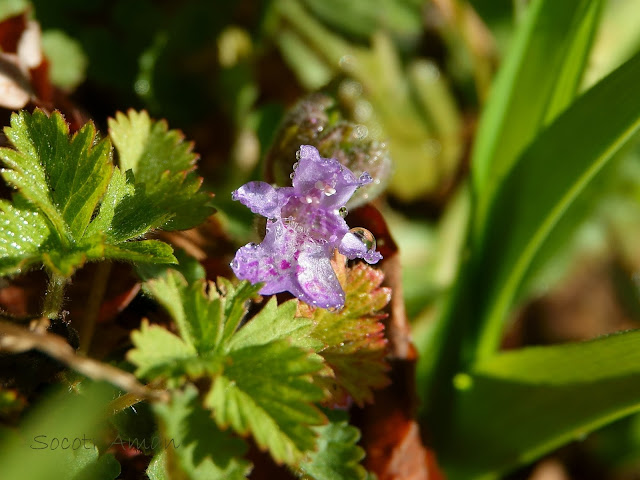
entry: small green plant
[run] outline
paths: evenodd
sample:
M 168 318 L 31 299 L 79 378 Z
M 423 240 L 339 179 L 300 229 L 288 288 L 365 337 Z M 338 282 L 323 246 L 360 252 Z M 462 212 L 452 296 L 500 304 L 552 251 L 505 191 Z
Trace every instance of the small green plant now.
M 389 301 L 389 290 L 380 286 L 383 274 L 363 265 L 339 268 L 342 309 L 338 312 L 300 307 L 296 299 L 279 304 L 273 297 L 251 318 L 247 318 L 248 307 L 264 285 L 219 278 L 216 283 L 204 282 L 202 268 L 187 257 L 179 267 L 171 246 L 159 240 L 144 238 L 157 229 L 174 230 L 195 226 L 213 213 L 209 194 L 200 189 L 201 180 L 194 172 L 196 157 L 177 131 L 168 130 L 166 123 L 152 121 L 146 112 L 119 113 L 109 121 L 109 137 L 100 140 L 91 122 L 72 135 L 60 112 L 15 113 L 6 132 L 14 148 L 2 148 L 3 177 L 14 190 L 11 201 L 2 199 L 0 264 L 4 275 L 16 275 L 43 264 L 50 280 L 42 315 L 54 321 L 60 316 L 65 287 L 75 272 L 87 262 L 114 260 L 134 263 L 145 280 L 143 290 L 166 309 L 178 332 L 145 321 L 130 335 L 134 347 L 126 354 L 138 377 L 168 395 L 161 400 L 156 396 L 152 409 L 163 443 L 176 445 L 171 449 L 159 449 L 147 473 L 154 479 L 182 477 L 209 479 L 245 478 L 252 466 L 244 456 L 249 447 L 242 437 L 250 436 L 257 446 L 301 476 L 313 471 L 314 478 L 364 478 L 363 450 L 357 446 L 358 430 L 348 425 L 346 416 L 330 411 L 334 406 L 373 401 L 372 389 L 387 385 L 382 310 Z M 339 280 L 329 266 L 329 271 L 314 270 L 318 282 Z M 193 267 L 189 283 L 171 264 L 183 269 Z M 345 226 L 342 236 L 352 236 L 336 209 L 336 216 Z M 359 256 L 367 254 L 367 246 L 354 250 Z M 113 141 L 118 166 L 113 165 Z M 349 197 L 341 191 L 336 196 L 345 200 Z M 346 186 L 351 193 L 358 185 Z

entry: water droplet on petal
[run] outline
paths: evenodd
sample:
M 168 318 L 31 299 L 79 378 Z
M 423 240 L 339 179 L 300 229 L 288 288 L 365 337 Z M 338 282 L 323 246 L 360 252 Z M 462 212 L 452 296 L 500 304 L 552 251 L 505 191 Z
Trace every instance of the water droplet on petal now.
M 337 190 L 329 185 L 325 185 L 325 187 L 323 191 L 325 196 L 331 196 L 335 194 Z
M 335 307 L 331 307 L 327 309 L 329 312 L 333 313 L 337 313 L 344 309 L 344 305 L 340 305 L 342 306 Z
M 360 176 L 359 179 L 359 183 L 362 184 L 368 184 L 372 182 L 373 180 L 372 176 L 367 172 L 363 172 Z
M 230 266 L 233 268 L 231 269 L 237 270 L 239 266 L 239 263 L 237 259 L 234 259 L 230 264 Z
M 308 205 L 309 204 L 313 203 L 313 198 L 311 196 L 307 196 L 305 197 L 305 201 Z
M 345 217 L 347 216 L 348 212 L 348 210 L 346 206 L 342 206 L 338 211 L 339 215 L 344 218 Z
M 359 241 L 363 243 L 367 250 L 376 250 L 376 241 L 374 235 L 368 230 L 364 228 L 360 227 L 356 227 L 351 229 L 350 228 L 350 233 L 357 237 Z
M 295 175 L 296 174 L 292 173 L 289 175 L 289 178 L 293 180 Z
M 293 170 L 295 171 L 299 166 L 299 162 L 295 162 L 293 165 Z M 299 156 L 299 152 L 298 150 L 296 157 L 297 155 L 297 159 Z
M 296 152 L 296 159 L 299 160 L 301 159 L 301 151 L 299 150 L 297 151 Z M 294 168 L 295 170 L 295 167 Z

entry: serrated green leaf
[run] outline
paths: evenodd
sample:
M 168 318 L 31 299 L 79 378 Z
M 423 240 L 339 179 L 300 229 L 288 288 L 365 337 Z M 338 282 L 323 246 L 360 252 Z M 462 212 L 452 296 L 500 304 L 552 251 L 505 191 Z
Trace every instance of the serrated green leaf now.
M 161 221 L 165 229 L 170 230 L 190 228 L 200 223 L 213 213 L 213 209 L 210 205 L 210 195 L 200 189 L 202 179 L 192 174 L 198 157 L 192 151 L 192 143 L 185 142 L 182 134 L 176 130 L 169 130 L 166 121 L 152 121 L 146 111 L 138 112 L 131 110 L 125 115 L 119 111 L 114 119 L 109 119 L 109 132 L 118 152 L 120 165 L 123 170 L 133 170 L 137 182 L 145 185 L 144 196 L 153 200 L 149 204 L 158 207 L 154 210 L 144 209 L 138 212 L 124 206 L 119 216 L 123 225 L 127 225 L 127 215 L 134 215 L 138 222 L 146 215 L 147 223 L 154 223 L 153 217 L 164 214 L 169 216 Z M 135 201 L 136 206 L 141 202 Z
M 325 422 L 325 417 L 312 403 L 323 399 L 323 391 L 312 383 L 312 375 L 324 367 L 318 357 L 290 344 L 286 341 L 280 340 L 261 345 L 244 347 L 231 351 L 228 356 L 229 362 L 225 367 L 223 374 L 216 379 L 205 400 L 205 405 L 212 410 L 216 422 L 222 427 L 230 426 L 241 435 L 251 433 L 257 445 L 262 449 L 268 449 L 275 461 L 295 466 L 303 457 L 304 452 L 311 450 L 315 447 L 316 434 L 311 427 Z
M 222 278 L 218 278 L 218 286 L 225 298 L 224 314 L 226 319 L 221 341 L 224 342 L 228 341 L 235 332 L 247 311 L 247 301 L 258 294 L 262 284 L 252 284 L 246 281 L 242 282 L 236 286 L 226 279 Z
M 324 345 L 311 336 L 314 323 L 311 319 L 295 316 L 298 304 L 297 300 L 291 300 L 279 306 L 274 296 L 267 303 L 260 312 L 256 315 L 233 336 L 227 344 L 227 349 L 237 349 L 250 346 L 261 345 L 278 340 L 288 339 L 293 345 L 313 351 L 321 350 Z
M 156 278 L 150 279 L 145 283 L 143 288 L 163 305 L 173 318 L 184 341 L 193 346 L 201 355 L 216 349 L 220 344 L 225 344 L 227 340 L 234 332 L 247 311 L 247 301 L 256 294 L 260 287 L 245 281 L 235 287 L 227 280 L 222 278 L 218 279 L 219 294 L 215 284 L 198 281 L 189 286 L 181 274 L 174 270 L 170 270 Z
M 16 188 L 31 202 L 42 210 L 56 230 L 62 244 L 68 246 L 74 240 L 83 236 L 94 211 L 107 188 L 113 167 L 110 156 L 110 145 L 107 139 L 96 143 L 96 130 L 92 123 L 88 123 L 69 139 L 69 128 L 59 112 L 54 112 L 49 118 L 39 109 L 31 115 L 25 112 L 12 115 L 10 127 L 5 128 L 5 134 L 17 150 L 5 148 L 0 150 L 0 157 L 9 168 L 1 172 L 7 183 Z
M 250 463 L 240 458 L 247 452 L 247 445 L 240 439 L 220 430 L 207 411 L 201 407 L 195 387 L 189 387 L 183 392 L 174 392 L 169 404 L 154 404 L 154 410 L 162 424 L 161 428 L 166 446 L 163 455 L 155 460 L 154 472 L 167 473 L 167 478 L 188 478 L 192 480 L 234 480 L 246 478 L 251 469 Z M 164 478 L 156 474 L 156 478 Z
M 364 480 L 367 476 L 367 471 L 359 464 L 365 455 L 365 451 L 356 444 L 360 438 L 360 431 L 355 427 L 349 425 L 346 412 L 337 410 L 328 413 L 330 421 L 328 424 L 314 428 L 318 434 L 317 450 L 307 455 L 300 465 L 300 473 L 316 480 Z
M 197 354 L 189 362 L 208 362 L 220 369 L 203 368 L 200 373 L 207 372 L 211 376 L 212 386 L 207 396 L 205 405 L 210 408 L 217 423 L 222 429 L 230 425 L 241 434 L 251 433 L 260 448 L 269 449 L 275 461 L 294 465 L 301 459 L 304 452 L 313 448 L 316 435 L 311 427 L 323 423 L 325 416 L 312 404 L 324 397 L 322 389 L 313 384 L 313 376 L 324 367 L 322 360 L 308 345 L 320 346 L 317 341 L 304 337 L 310 332 L 311 320 L 302 318 L 294 318 L 297 301 L 288 302 L 278 308 L 275 298 L 267 304 L 260 313 L 235 332 L 247 310 L 246 302 L 261 288 L 243 281 L 235 287 L 227 280 L 219 278 L 217 287 L 211 283 L 206 290 L 203 281 L 188 285 L 177 271 L 168 273 L 147 282 L 144 288 L 165 305 L 176 322 L 184 341 L 180 340 L 182 346 L 189 345 Z M 165 365 L 153 358 L 151 352 L 151 368 L 130 355 L 132 361 L 146 368 L 143 373 L 158 365 L 159 372 L 167 369 Z M 175 377 L 182 375 L 187 366 L 181 365 L 177 370 L 169 373 Z M 140 333 L 136 332 L 132 338 L 138 347 Z M 148 349 L 153 349 L 154 340 L 149 337 Z M 178 338 L 165 331 L 160 335 Z M 159 342 L 155 342 L 156 349 L 163 350 Z
M 45 245 L 50 234 L 49 225 L 42 215 L 31 206 L 20 200 L 14 196 L 15 206 L 5 200 L 0 200 L 0 248 L 0 275 L 15 273 L 28 269 L 31 265 L 41 261 L 41 246 Z
M 388 368 L 384 360 L 386 353 L 386 340 L 384 336 L 384 327 L 380 320 L 386 316 L 380 312 L 390 300 L 390 292 L 388 288 L 380 287 L 384 275 L 379 271 L 360 263 L 347 271 L 341 282 L 346 293 L 345 306 L 340 312 L 333 312 L 323 309 L 316 309 L 313 315 L 314 327 L 312 335 L 326 346 L 318 352 L 325 360 L 332 371 L 331 376 L 318 376 L 317 381 L 330 395 L 329 402 L 343 405 L 349 396 L 360 406 L 373 400 L 373 389 L 382 387 L 388 384 L 386 373 Z
M 137 366 L 136 375 L 143 378 L 168 377 L 178 377 L 187 371 L 187 363 L 196 357 L 196 350 L 180 338 L 162 327 L 155 325 L 150 325 L 144 320 L 140 329 L 132 332 L 131 338 L 135 348 L 129 351 L 127 355 L 128 360 Z
M 34 113 L 21 112 L 11 115 L 11 126 L 4 130 L 14 149 L 0 148 L 0 159 L 5 167 L 0 172 L 8 184 L 18 190 L 13 196 L 13 204 L 0 200 L 0 221 L 4 227 L 0 232 L 0 274 L 16 274 L 37 263 L 42 263 L 53 273 L 67 278 L 85 262 L 107 258 L 135 262 L 175 263 L 171 248 L 157 241 L 134 242 L 153 228 L 164 227 L 175 212 L 168 209 L 168 192 L 148 194 L 144 185 L 134 184 L 133 174 L 126 175 L 112 165 L 110 140 L 97 141 L 96 129 L 90 122 L 70 137 L 68 127 L 59 111 L 48 116 L 37 108 Z M 199 189 L 199 179 L 191 178 L 157 182 L 188 197 Z
M 460 479 L 492 477 L 519 464 L 529 462 L 570 441 L 583 438 L 586 434 L 618 418 L 640 411 L 640 348 L 640 331 L 630 331 L 586 342 L 546 347 L 535 347 L 499 354 L 479 363 L 460 383 L 459 397 L 455 403 L 454 422 L 444 440 L 438 448 L 439 461 L 443 462 L 449 478 Z
M 164 242 L 156 240 L 144 240 L 140 241 L 133 241 L 123 242 L 117 245 L 112 245 L 106 244 L 99 257 L 107 259 L 112 259 L 136 263 L 169 264 L 174 263 L 175 259 L 172 247 Z

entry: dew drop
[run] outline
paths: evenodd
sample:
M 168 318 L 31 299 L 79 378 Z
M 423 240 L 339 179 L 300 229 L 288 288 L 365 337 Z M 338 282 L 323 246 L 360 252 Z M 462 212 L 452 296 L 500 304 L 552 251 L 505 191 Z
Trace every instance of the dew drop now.
M 375 250 L 376 246 L 376 241 L 374 235 L 368 230 L 364 228 L 360 227 L 356 227 L 351 229 L 350 228 L 350 233 L 357 237 L 360 242 L 369 250 Z
M 295 175 L 296 174 L 292 172 L 289 176 L 289 178 L 293 180 Z
M 313 198 L 311 196 L 307 196 L 305 197 L 305 201 L 308 205 L 309 204 L 313 203 Z
M 343 206 L 338 210 L 339 215 L 344 218 L 345 217 L 347 216 L 348 212 L 348 211 L 347 207 Z
M 230 264 L 230 266 L 233 268 L 231 269 L 237 270 L 239 266 L 239 263 L 237 259 L 234 259 Z
M 373 180 L 372 176 L 367 172 L 364 172 L 360 175 L 359 180 L 360 184 L 368 184 L 372 182 Z
M 299 160 L 301 159 L 301 155 L 302 155 L 300 150 L 296 151 L 296 159 Z M 295 170 L 295 165 L 294 168 Z
M 368 133 L 368 128 L 364 125 L 357 125 L 354 131 L 354 136 L 355 134 L 356 139 L 361 140 L 367 137 Z
M 299 167 L 299 163 L 298 161 L 293 164 L 293 169 L 294 171 Z M 299 157 L 299 150 L 296 156 Z
M 342 306 L 334 307 L 329 307 L 327 310 L 332 313 L 337 313 L 344 309 L 344 305 L 340 305 Z

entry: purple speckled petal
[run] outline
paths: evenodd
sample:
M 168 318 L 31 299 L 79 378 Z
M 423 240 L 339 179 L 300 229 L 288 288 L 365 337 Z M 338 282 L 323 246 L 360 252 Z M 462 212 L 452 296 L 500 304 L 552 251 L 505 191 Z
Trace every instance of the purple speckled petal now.
M 295 259 L 300 253 L 296 250 L 298 242 L 295 233 L 278 221 L 269 225 L 264 240 L 260 245 L 250 244 L 240 248 L 231 264 L 232 269 L 238 278 L 248 280 L 253 283 L 264 282 L 265 284 L 259 293 L 266 295 L 288 290 L 295 294 L 292 290 L 299 291 L 297 284 Z
M 343 237 L 338 249 L 341 254 L 345 255 L 348 259 L 352 260 L 356 258 L 362 258 L 370 264 L 374 264 L 382 259 L 382 255 L 377 251 L 368 249 L 357 236 L 349 232 Z
M 272 218 L 279 216 L 281 204 L 279 191 L 267 183 L 259 181 L 254 181 L 246 184 L 231 193 L 233 200 L 239 201 L 246 206 L 253 212 L 264 216 L 268 218 Z
M 297 297 L 309 304 L 323 308 L 341 308 L 344 306 L 345 294 L 332 268 L 326 249 L 321 247 L 309 248 L 301 253 L 298 262 L 298 281 L 303 293 Z

